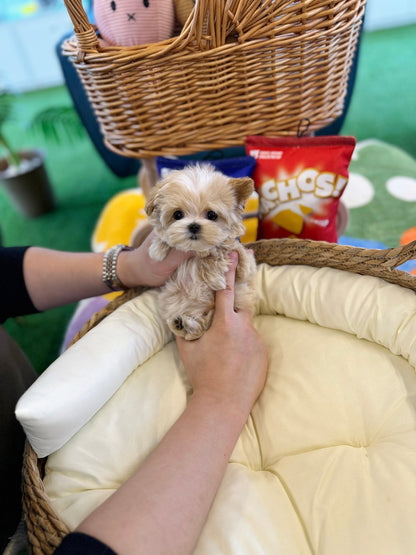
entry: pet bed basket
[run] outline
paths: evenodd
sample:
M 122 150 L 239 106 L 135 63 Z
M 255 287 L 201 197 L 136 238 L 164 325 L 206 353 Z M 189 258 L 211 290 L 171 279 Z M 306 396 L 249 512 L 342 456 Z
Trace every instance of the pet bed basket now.
M 364 13 L 365 0 L 203 0 L 196 0 L 193 10 L 179 35 L 161 42 L 130 47 L 102 46 L 79 0 L 64 0 L 76 34 L 63 44 L 63 53 L 72 59 L 93 107 L 107 145 L 114 152 L 130 157 L 149 158 L 161 155 L 182 155 L 213 149 L 242 145 L 247 135 L 267 135 L 296 134 L 302 121 L 308 121 L 308 133 L 324 127 L 342 114 L 350 69 Z
M 401 247 L 383 250 L 363 249 L 316 241 L 292 239 L 273 239 L 259 241 L 246 245 L 254 251 L 257 262 L 272 265 L 305 265 L 319 268 L 328 267 L 358 274 L 378 277 L 399 287 L 407 288 L 416 291 L 416 276 L 403 271 L 396 270 L 396 267 L 407 261 L 416 257 L 416 241 Z M 27 442 L 24 458 L 23 471 L 23 506 L 29 541 L 32 552 L 36 555 L 49 555 L 57 547 L 69 530 L 52 509 L 42 481 L 44 467 L 46 459 L 38 459 L 30 444 Z M 78 341 L 81 337 L 122 304 L 145 290 L 143 288 L 129 290 L 113 301 L 86 323 L 74 341 Z

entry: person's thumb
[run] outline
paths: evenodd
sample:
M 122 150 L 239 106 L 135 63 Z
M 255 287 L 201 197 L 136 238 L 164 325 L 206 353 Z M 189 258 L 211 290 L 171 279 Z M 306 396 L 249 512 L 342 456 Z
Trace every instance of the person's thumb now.
M 230 263 L 229 268 L 225 276 L 226 281 L 226 285 L 225 289 L 216 292 L 216 313 L 220 313 L 219 314 L 230 311 L 234 311 L 234 291 L 236 270 L 238 262 L 238 254 L 236 251 L 232 251 L 229 256 Z

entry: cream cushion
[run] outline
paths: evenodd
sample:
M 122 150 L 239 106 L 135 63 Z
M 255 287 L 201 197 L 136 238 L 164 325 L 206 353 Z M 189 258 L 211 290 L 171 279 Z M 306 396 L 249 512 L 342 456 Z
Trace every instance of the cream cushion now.
M 258 312 L 254 322 L 269 348 L 270 366 L 267 383 L 238 441 L 196 550 L 197 554 L 271 554 L 297 555 L 305 553 L 334 554 L 411 554 L 416 544 L 416 375 L 416 297 L 413 292 L 377 279 L 325 268 L 297 267 L 270 267 L 262 264 L 258 272 L 259 297 Z M 142 362 L 137 349 L 130 347 L 140 361 L 110 399 L 67 443 L 48 458 L 44 483 L 54 509 L 71 530 L 125 481 L 154 447 L 183 411 L 189 390 L 174 343 L 162 333 L 167 342 L 164 346 L 155 341 L 152 355 Z M 122 326 L 130 325 L 126 320 L 153 306 L 146 294 L 128 303 L 135 309 L 124 309 Z M 155 308 L 152 318 L 155 329 L 164 330 L 163 321 Z M 111 351 L 114 361 L 118 355 L 117 343 L 100 347 Z M 83 346 L 87 354 L 89 341 L 87 333 Z M 117 311 L 107 318 L 120 321 Z
M 157 312 L 157 303 L 154 291 L 140 297 L 139 302 L 126 303 L 67 350 L 48 368 L 41 375 L 19 400 L 16 407 L 16 416 L 21 424 L 32 447 L 39 457 L 44 457 L 55 451 L 63 445 L 88 421 L 115 392 L 134 369 L 163 347 L 171 338 L 170 332 Z

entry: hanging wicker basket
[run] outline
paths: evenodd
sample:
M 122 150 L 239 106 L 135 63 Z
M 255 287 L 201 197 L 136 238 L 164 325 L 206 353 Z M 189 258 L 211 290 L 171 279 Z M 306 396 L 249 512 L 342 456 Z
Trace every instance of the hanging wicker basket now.
M 401 247 L 383 250 L 357 248 L 330 243 L 296 239 L 271 239 L 247 244 L 254 252 L 257 262 L 273 265 L 306 265 L 316 267 L 328 267 L 363 275 L 379 277 L 390 283 L 416 291 L 416 276 L 396 269 L 400 265 L 409 260 L 416 258 L 416 241 Z M 53 510 L 43 485 L 43 470 L 46 459 L 39 460 L 28 442 L 25 451 L 23 470 L 23 506 L 29 541 L 32 552 L 36 555 L 49 555 L 55 550 L 69 530 Z M 144 291 L 144 287 L 129 290 L 109 304 L 86 323 L 74 340 L 78 340 L 122 304 Z
M 310 133 L 326 126 L 342 114 L 350 69 L 364 14 L 365 0 L 196 0 L 194 9 L 179 35 L 161 42 L 130 47 L 101 46 L 94 28 L 89 22 L 80 0 L 64 0 L 74 26 L 75 36 L 64 43 L 63 52 L 72 59 L 88 94 L 108 147 L 118 154 L 139 158 L 148 158 L 160 155 L 183 155 L 211 149 L 242 145 L 246 136 L 255 134 L 268 135 L 296 134 L 300 122 L 308 119 Z

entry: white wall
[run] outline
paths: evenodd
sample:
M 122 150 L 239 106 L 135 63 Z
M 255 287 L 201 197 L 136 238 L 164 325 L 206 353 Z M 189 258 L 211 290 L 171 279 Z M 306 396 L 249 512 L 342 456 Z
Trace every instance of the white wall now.
M 367 0 L 366 8 L 365 23 L 364 29 L 368 30 L 373 30 L 394 27 L 416 23 L 416 0 Z
M 63 79 L 59 63 L 55 51 L 55 46 L 62 37 L 73 30 L 71 21 L 66 10 L 44 10 L 46 11 L 21 20 L 8 22 L 0 22 L 0 84 L 13 91 L 19 92 L 49 87 L 61 84 Z

